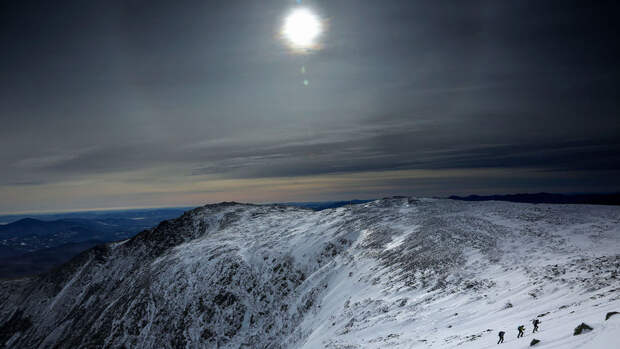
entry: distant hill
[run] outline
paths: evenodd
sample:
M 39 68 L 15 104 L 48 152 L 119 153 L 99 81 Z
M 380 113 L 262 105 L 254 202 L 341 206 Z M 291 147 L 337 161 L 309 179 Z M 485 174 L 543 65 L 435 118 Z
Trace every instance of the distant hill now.
M 504 201 L 526 203 L 539 203 L 562 204 L 583 204 L 606 205 L 620 205 L 620 193 L 602 194 L 564 194 L 546 193 L 526 193 L 518 194 L 496 195 L 481 196 L 477 195 L 470 195 L 465 197 L 457 196 L 450 196 L 449 198 L 454 200 L 473 201 Z
M 169 208 L 147 208 L 141 209 L 85 211 L 54 213 L 16 214 L 0 215 L 0 225 L 6 224 L 26 218 L 33 218 L 42 221 L 50 221 L 68 219 L 80 219 L 106 221 L 111 221 L 121 219 L 141 220 L 156 224 L 162 220 L 173 218 L 178 216 L 194 207 L 171 207 Z
M 71 243 L 93 240 L 104 241 L 114 241 L 128 238 L 143 230 L 151 228 L 164 220 L 177 217 L 184 212 L 186 208 L 169 208 L 167 209 L 150 209 L 119 211 L 80 212 L 48 215 L 18 216 L 6 216 L 0 217 L 10 223 L 0 225 L 0 245 L 20 254 Z M 0 257 L 9 253 L 0 249 Z
M 8 215 L 0 216 L 0 254 L 0 277 L 13 277 L 40 273 L 64 262 L 79 253 L 100 243 L 126 239 L 140 232 L 153 227 L 162 221 L 180 216 L 187 208 L 157 208 L 155 209 L 141 209 L 106 211 L 74 212 L 51 214 L 39 214 L 30 216 L 20 215 Z
M 8 224 L 0 226 L 0 239 L 11 238 L 25 236 L 32 236 L 43 237 L 57 233 L 64 232 L 85 233 L 93 229 L 96 225 L 95 223 L 85 220 L 67 220 L 45 221 L 32 218 L 25 218 Z
M 26 218 L 4 225 L 0 225 L 0 242 L 4 247 L 9 248 L 21 254 L 71 243 L 93 240 L 104 241 L 111 241 L 126 238 L 131 236 L 144 228 L 143 225 L 135 221 L 127 220 L 121 224 L 111 224 L 105 221 L 81 219 L 64 219 L 52 221 L 44 221 L 32 218 Z

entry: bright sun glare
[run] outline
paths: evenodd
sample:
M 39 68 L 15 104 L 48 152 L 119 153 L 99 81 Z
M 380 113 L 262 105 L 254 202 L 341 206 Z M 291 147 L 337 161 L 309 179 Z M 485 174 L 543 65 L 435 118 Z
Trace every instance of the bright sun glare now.
M 305 8 L 300 8 L 293 11 L 286 17 L 282 31 L 283 34 L 293 47 L 301 49 L 310 48 L 315 45 L 315 41 L 321 33 L 322 29 L 321 23 L 318 17 L 311 11 Z

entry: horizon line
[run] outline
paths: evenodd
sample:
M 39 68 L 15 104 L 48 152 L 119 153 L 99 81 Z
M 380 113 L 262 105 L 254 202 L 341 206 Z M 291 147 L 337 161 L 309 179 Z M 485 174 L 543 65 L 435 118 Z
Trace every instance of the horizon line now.
M 279 204 L 302 203 L 313 203 L 362 200 L 375 200 L 385 198 L 398 196 L 443 199 L 449 199 L 456 196 L 457 197 L 466 198 L 472 196 L 486 197 L 491 196 L 526 195 L 544 194 L 567 195 L 619 195 L 620 190 L 615 191 L 601 192 L 547 192 L 543 191 L 535 192 L 527 192 L 484 194 L 477 194 L 457 195 L 453 194 L 444 196 L 439 196 L 429 195 L 425 196 L 405 195 L 396 195 L 384 197 L 380 197 L 369 199 L 357 198 L 344 200 L 296 201 L 286 201 L 252 202 L 245 202 L 252 204 Z M 27 215 L 47 215 L 88 212 L 123 211 L 153 209 L 194 208 L 210 204 L 213 204 L 230 201 L 222 201 L 218 202 L 207 202 L 197 205 L 177 205 L 167 206 L 163 205 L 143 206 L 125 206 L 101 208 L 92 208 L 48 210 L 32 210 L 9 212 L 0 212 L 0 217 Z

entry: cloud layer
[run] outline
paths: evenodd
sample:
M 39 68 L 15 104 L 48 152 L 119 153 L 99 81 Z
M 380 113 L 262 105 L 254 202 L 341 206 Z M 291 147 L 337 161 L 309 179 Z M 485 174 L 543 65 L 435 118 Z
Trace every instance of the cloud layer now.
M 293 5 L 277 1 L 182 1 L 133 1 L 2 4 L 1 39 L 0 132 L 0 212 L 124 206 L 184 205 L 233 199 L 245 201 L 292 201 L 382 196 L 395 194 L 434 195 L 528 191 L 612 191 L 620 189 L 620 123 L 618 119 L 618 55 L 614 52 L 616 28 L 613 3 L 550 1 L 532 4 L 519 1 L 477 1 L 448 5 L 432 1 L 324 1 L 306 2 L 322 15 L 328 27 L 320 50 L 309 55 L 291 54 L 277 36 L 282 17 Z

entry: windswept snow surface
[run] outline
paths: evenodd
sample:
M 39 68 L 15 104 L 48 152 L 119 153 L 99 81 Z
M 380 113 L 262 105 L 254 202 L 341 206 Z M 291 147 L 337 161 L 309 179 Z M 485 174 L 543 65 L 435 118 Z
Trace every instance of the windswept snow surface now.
M 0 346 L 12 348 L 336 348 L 496 348 L 498 330 L 507 332 L 501 348 L 527 348 L 534 337 L 541 341 L 535 348 L 617 348 L 620 329 L 620 313 L 605 321 L 606 313 L 620 310 L 620 207 L 573 205 L 537 205 L 500 202 L 466 202 L 447 200 L 395 198 L 316 212 L 299 208 L 229 203 L 203 206 L 121 243 L 103 245 L 86 252 L 60 268 L 41 277 L 0 282 Z M 573 329 L 584 321 L 593 331 L 573 337 Z M 541 319 L 540 332 L 531 334 L 533 318 Z M 517 325 L 526 325 L 526 337 L 517 340 Z

